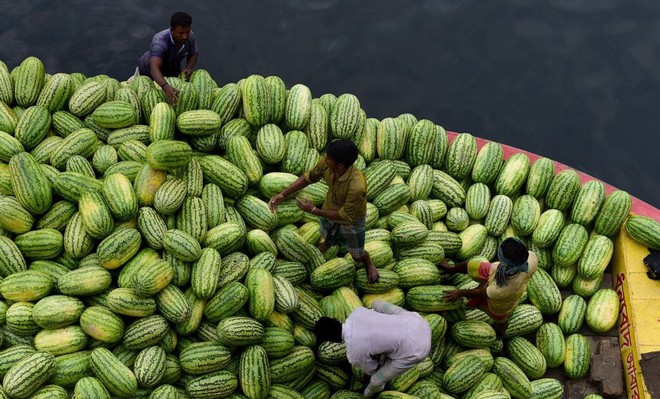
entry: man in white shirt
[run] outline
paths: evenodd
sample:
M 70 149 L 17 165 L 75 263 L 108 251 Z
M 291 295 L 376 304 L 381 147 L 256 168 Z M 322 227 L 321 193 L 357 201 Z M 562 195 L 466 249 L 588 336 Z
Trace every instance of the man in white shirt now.
M 409 370 L 427 357 L 431 346 L 431 330 L 428 322 L 417 313 L 408 311 L 395 305 L 381 301 L 374 301 L 371 310 L 363 307 L 355 309 L 343 324 L 334 318 L 322 317 L 316 324 L 317 342 L 345 342 L 347 350 L 347 357 L 350 364 L 360 369 L 370 376 L 370 381 L 364 392 L 365 398 L 371 398 L 383 390 L 387 382 Z

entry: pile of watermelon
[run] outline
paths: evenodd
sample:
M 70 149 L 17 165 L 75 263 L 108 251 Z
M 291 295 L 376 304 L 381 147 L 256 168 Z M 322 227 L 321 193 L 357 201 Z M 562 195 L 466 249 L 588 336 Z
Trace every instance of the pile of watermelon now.
M 166 78 L 179 92 L 177 104 L 170 107 L 162 90 L 146 76 L 125 83 L 104 75 L 46 74 L 42 61 L 30 56 L 11 71 L 0 61 L 0 323 L 2 327 L 0 359 L 1 398 L 307 398 L 362 398 L 366 377 L 347 363 L 345 344 L 317 343 L 311 328 L 322 314 L 344 321 L 354 308 L 382 300 L 420 312 L 432 327 L 433 349 L 426 360 L 389 383 L 380 398 L 542 399 L 562 398 L 562 383 L 544 376 L 548 368 L 562 367 L 569 378 L 585 378 L 590 366 L 590 343 L 580 332 L 583 325 L 604 334 L 617 323 L 619 300 L 614 290 L 599 288 L 614 248 L 611 239 L 625 223 L 630 235 L 651 247 L 660 248 L 660 224 L 652 219 L 629 215 L 632 197 L 620 190 L 607 195 L 601 182 L 581 183 L 577 173 L 569 169 L 555 174 L 553 161 L 543 158 L 532 163 L 522 152 L 505 159 L 500 144 L 490 142 L 479 149 L 473 136 L 464 132 L 450 141 L 443 127 L 408 114 L 378 120 L 367 116 L 354 94 L 314 96 L 306 85 L 287 86 L 279 77 L 253 76 L 219 87 L 206 70 L 196 70 L 189 79 Z M 364 268 L 335 246 L 323 255 L 316 247 L 320 239 L 318 218 L 298 209 L 293 198 L 284 201 L 273 215 L 266 202 L 319 160 L 329 139 L 353 139 L 360 153 L 356 166 L 364 171 L 368 185 L 366 248 L 380 271 L 379 283 L 368 284 Z M 476 286 L 467 275 L 445 275 L 435 267 L 442 260 L 495 259 L 498 242 L 512 235 L 520 238 L 539 256 L 540 268 L 511 317 L 505 340 L 497 340 L 488 315 L 442 298 L 446 290 Z M 298 193 L 321 207 L 328 189 L 321 181 Z M 574 294 L 562 299 L 559 288 L 571 288 Z

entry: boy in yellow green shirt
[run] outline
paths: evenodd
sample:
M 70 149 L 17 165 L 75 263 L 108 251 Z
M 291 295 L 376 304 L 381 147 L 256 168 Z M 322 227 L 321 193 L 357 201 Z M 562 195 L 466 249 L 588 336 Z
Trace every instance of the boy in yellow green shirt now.
M 297 198 L 296 203 L 303 211 L 319 216 L 321 225 L 320 229 L 323 240 L 319 246 L 320 251 L 324 252 L 332 245 L 344 245 L 355 261 L 363 263 L 366 269 L 368 280 L 373 283 L 379 280 L 378 271 L 364 248 L 365 234 L 366 194 L 366 181 L 362 172 L 353 165 L 358 155 L 358 149 L 351 140 L 334 140 L 326 147 L 326 155 L 319 160 L 317 164 L 280 193 L 272 197 L 269 202 L 270 209 L 274 212 L 279 204 L 288 196 L 315 182 L 324 179 L 328 187 L 328 192 L 322 207 L 318 208 L 308 200 Z

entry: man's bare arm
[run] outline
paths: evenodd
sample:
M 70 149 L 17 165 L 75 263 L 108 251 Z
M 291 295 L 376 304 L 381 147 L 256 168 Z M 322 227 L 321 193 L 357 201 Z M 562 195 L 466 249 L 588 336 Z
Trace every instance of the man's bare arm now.
M 468 263 L 467 261 L 455 264 L 453 267 L 448 265 L 450 264 L 446 261 L 441 262 L 438 266 L 439 269 L 445 272 L 452 273 L 467 273 L 467 269 Z
M 275 212 L 279 204 L 290 195 L 304 188 L 310 184 L 305 178 L 303 174 L 295 180 L 292 184 L 276 195 L 271 198 L 269 202 L 269 207 L 271 212 Z
M 193 70 L 198 58 L 198 53 L 194 53 L 196 54 L 189 54 L 187 58 L 187 63 L 185 68 L 183 72 L 186 79 L 189 78 Z
M 402 374 L 411 368 L 409 365 L 405 365 L 398 360 L 387 359 L 383 365 L 371 376 L 369 384 L 364 392 L 365 398 L 370 398 L 374 397 L 383 390 L 387 382 Z
M 176 90 L 167 83 L 161 71 L 163 62 L 161 58 L 157 57 L 150 57 L 150 69 L 151 75 L 154 81 L 162 88 L 165 93 L 170 104 L 175 104 L 177 97 Z
M 306 203 L 302 201 L 298 201 L 299 203 L 299 207 L 305 211 L 314 215 L 323 217 L 330 220 L 339 221 L 343 221 L 343 220 L 338 211 L 326 210 L 317 207 L 310 203 Z
M 449 291 L 443 295 L 446 298 L 450 301 L 456 301 L 463 297 L 472 298 L 487 298 L 487 289 L 488 285 L 486 283 L 482 283 L 479 287 L 472 289 L 468 289 L 466 290 L 460 289 Z

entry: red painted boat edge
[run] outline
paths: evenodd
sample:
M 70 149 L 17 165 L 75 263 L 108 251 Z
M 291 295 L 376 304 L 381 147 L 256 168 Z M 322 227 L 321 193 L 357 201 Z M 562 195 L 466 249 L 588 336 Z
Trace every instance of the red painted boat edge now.
M 649 217 L 654 219 L 660 221 L 660 209 L 657 208 L 631 195 L 632 199 L 632 207 L 631 212 L 635 214 Z M 582 183 L 583 183 L 589 180 L 597 180 L 603 182 L 607 194 L 620 189 L 576 169 L 553 160 L 556 173 L 566 169 L 571 169 L 576 171 L 580 177 Z M 516 153 L 523 153 L 527 155 L 532 163 L 543 156 L 511 146 L 505 144 L 499 143 L 502 147 L 505 159 Z M 479 149 L 491 140 L 475 137 L 476 138 Z M 449 131 L 447 132 L 450 142 L 458 135 L 458 133 Z

